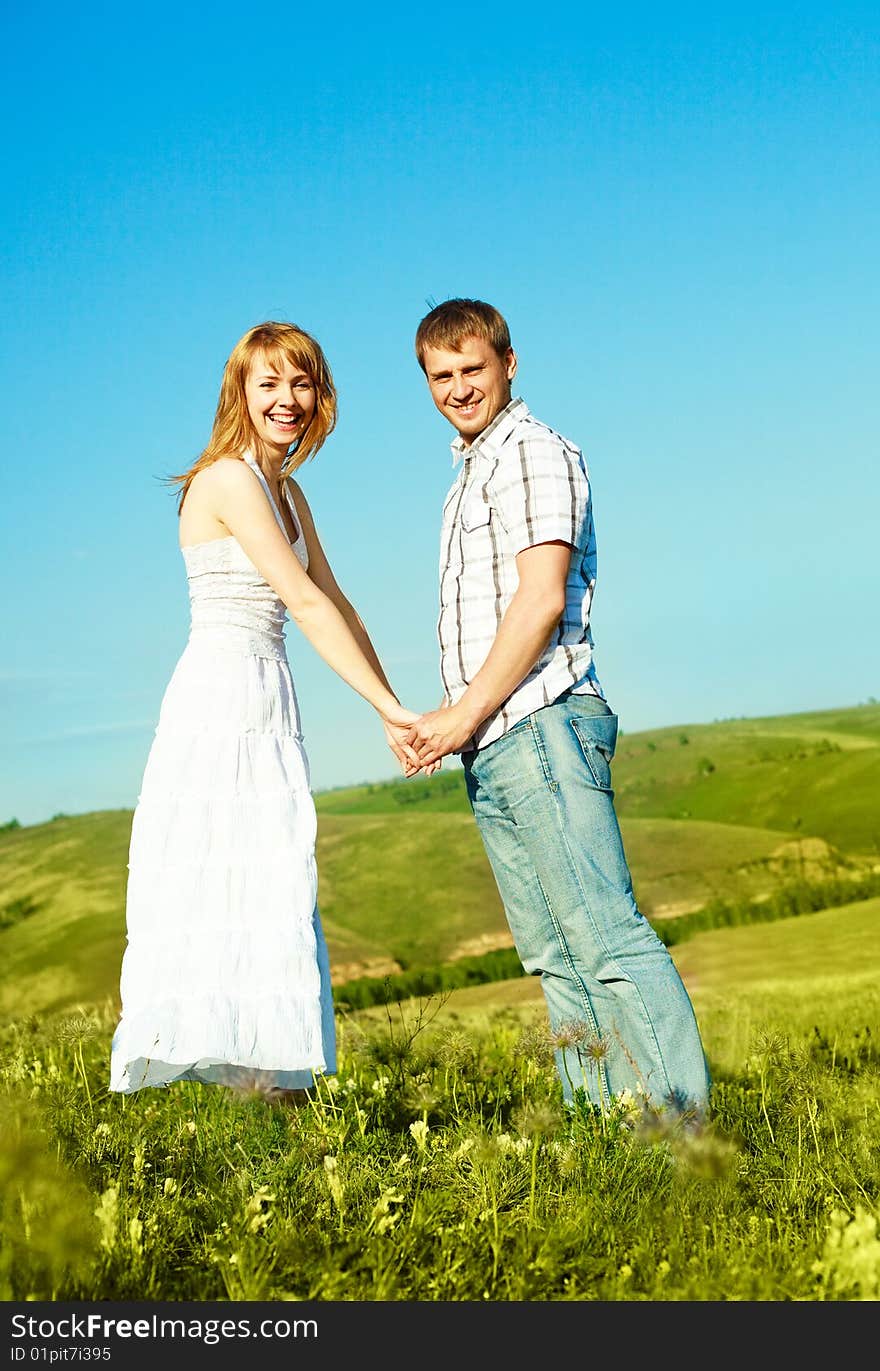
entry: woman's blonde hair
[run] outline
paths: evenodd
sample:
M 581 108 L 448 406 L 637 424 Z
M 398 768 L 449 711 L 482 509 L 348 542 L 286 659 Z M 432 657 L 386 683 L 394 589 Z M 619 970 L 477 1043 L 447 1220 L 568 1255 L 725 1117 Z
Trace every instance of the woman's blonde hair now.
M 337 396 L 331 372 L 321 347 L 313 337 L 293 323 L 269 321 L 253 326 L 236 344 L 225 365 L 210 440 L 188 471 L 169 478 L 169 484 L 179 486 L 178 513 L 195 475 L 222 457 L 240 456 L 256 443 L 256 434 L 249 414 L 245 388 L 248 376 L 256 358 L 262 357 L 275 368 L 284 360 L 308 373 L 316 388 L 316 408 L 307 428 L 284 463 L 281 475 L 286 477 L 317 452 L 335 426 L 337 417 Z

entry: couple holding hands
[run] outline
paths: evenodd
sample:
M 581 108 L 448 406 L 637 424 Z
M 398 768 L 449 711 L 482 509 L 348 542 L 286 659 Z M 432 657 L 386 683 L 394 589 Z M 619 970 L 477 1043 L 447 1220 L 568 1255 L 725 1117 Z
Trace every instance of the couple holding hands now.
M 485 301 L 456 298 L 437 305 L 418 324 L 414 348 L 433 402 L 452 427 L 456 475 L 442 508 L 438 631 L 444 704 L 420 716 L 400 706 L 359 615 L 335 580 L 295 471 L 321 447 L 336 423 L 336 395 L 330 368 L 316 340 L 293 324 L 270 322 L 251 328 L 228 356 L 208 447 L 175 482 L 179 489 L 179 535 L 191 602 L 191 633 L 164 695 L 131 828 L 120 1016 L 111 1049 L 110 1090 L 126 1093 L 186 1079 L 281 1092 L 306 1090 L 337 1066 L 329 960 L 317 905 L 316 822 L 296 695 L 282 633 L 288 615 L 330 667 L 376 709 L 404 775 L 431 774 L 453 753 L 462 761 L 468 794 L 523 968 L 542 980 L 563 1100 L 570 1107 L 579 1091 L 600 1111 L 625 1091 L 651 1108 L 701 1120 L 708 1110 L 709 1073 L 691 1001 L 666 948 L 638 909 L 614 807 L 610 768 L 618 725 L 597 678 L 589 618 L 596 577 L 596 545 L 589 474 L 580 448 L 537 419 L 511 390 L 518 364 L 505 318 Z

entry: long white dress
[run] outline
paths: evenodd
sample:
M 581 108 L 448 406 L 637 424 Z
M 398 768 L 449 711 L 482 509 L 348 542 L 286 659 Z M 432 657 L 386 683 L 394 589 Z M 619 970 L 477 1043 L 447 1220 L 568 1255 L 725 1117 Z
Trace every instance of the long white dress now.
M 125 1093 L 187 1079 L 258 1089 L 309 1087 L 317 1075 L 335 1071 L 335 1030 L 327 950 L 317 906 L 316 817 L 296 695 L 282 635 L 287 609 L 232 536 L 183 548 L 191 605 L 191 633 L 164 696 L 131 827 L 126 909 L 127 935 L 120 980 L 121 1014 L 111 1048 L 110 1090 Z M 286 493 L 299 534 L 292 548 L 305 567 L 308 551 L 290 490 Z M 283 523 L 257 463 L 246 453 L 282 528 Z

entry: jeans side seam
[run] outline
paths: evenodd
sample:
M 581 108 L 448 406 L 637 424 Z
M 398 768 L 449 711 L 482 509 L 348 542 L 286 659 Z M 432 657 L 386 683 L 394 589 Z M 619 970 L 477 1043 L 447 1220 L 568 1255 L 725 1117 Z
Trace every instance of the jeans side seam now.
M 574 964 L 568 944 L 561 927 L 554 913 L 552 904 L 536 867 L 535 875 L 544 898 L 551 924 L 553 928 L 559 950 L 572 978 L 578 989 L 592 1031 L 597 1038 L 601 1037 L 601 1030 L 590 999 L 588 990 Z M 597 1073 L 601 1097 L 608 1101 L 610 1097 L 610 1089 L 607 1079 L 607 1073 L 604 1062 L 600 1060 L 597 1064 Z
M 645 1024 L 656 1049 L 657 1059 L 662 1069 L 668 1092 L 672 1089 L 668 1068 L 650 1015 L 647 1009 L 641 987 L 631 976 L 626 976 L 607 946 L 598 928 L 569 843 L 565 825 L 563 821 L 558 796 L 558 782 L 552 779 L 549 768 L 547 753 L 539 728 L 535 727 L 534 735 L 543 770 L 554 799 L 554 809 L 559 833 L 567 856 L 570 874 L 574 879 L 596 940 L 609 960 L 632 986 L 638 998 Z M 570 959 L 570 950 L 560 925 L 558 934 Z M 558 925 L 548 899 L 547 903 L 555 929 Z M 577 975 L 578 983 L 582 985 L 581 979 L 572 966 L 573 974 Z M 538 874 L 539 883 L 543 892 L 543 885 Z
M 588 989 L 577 969 L 563 928 L 553 910 L 552 904 L 542 881 L 537 866 L 533 864 L 536 878 L 543 895 L 558 947 L 585 1007 L 591 1028 L 597 1037 L 601 1037 L 601 1028 L 594 1012 Z M 548 754 L 539 727 L 535 725 L 533 732 L 536 749 L 548 788 L 555 797 L 559 785 L 551 773 Z M 600 1097 L 611 1098 L 605 1065 L 600 1060 L 598 1073 Z M 591 914 L 590 921 L 595 931 L 595 923 Z

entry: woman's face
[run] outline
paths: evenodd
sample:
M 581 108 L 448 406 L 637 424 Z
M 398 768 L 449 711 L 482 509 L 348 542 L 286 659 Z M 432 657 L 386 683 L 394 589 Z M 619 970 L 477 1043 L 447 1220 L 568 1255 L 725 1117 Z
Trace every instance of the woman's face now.
M 282 357 L 277 363 L 270 363 L 264 355 L 258 354 L 255 358 L 246 382 L 245 389 L 249 415 L 258 438 L 270 453 L 284 457 L 292 443 L 302 436 L 314 414 L 317 400 L 314 382 L 309 374 Z

